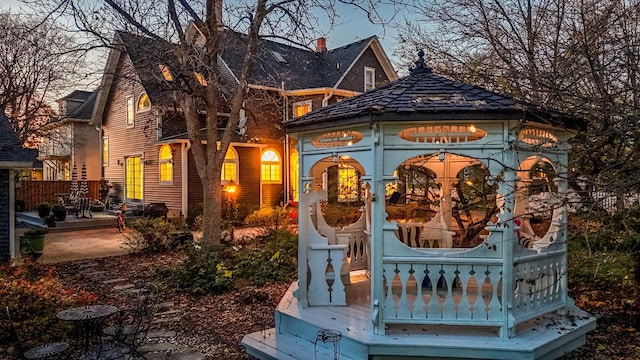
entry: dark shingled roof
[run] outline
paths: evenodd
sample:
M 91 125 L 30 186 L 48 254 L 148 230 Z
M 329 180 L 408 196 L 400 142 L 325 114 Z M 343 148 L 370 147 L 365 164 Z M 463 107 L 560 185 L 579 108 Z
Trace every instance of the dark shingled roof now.
M 23 149 L 7 117 L 2 113 L 0 113 L 0 162 L 30 163 L 32 164 L 37 155 L 37 150 L 29 149 Z
M 259 85 L 281 88 L 283 82 L 286 90 L 291 90 L 326 87 L 334 87 L 348 68 L 374 37 L 370 37 L 335 49 L 322 52 L 317 52 L 261 38 L 257 51 L 251 75 L 251 83 Z M 244 55 L 245 43 L 246 36 L 234 32 L 226 31 L 221 56 L 234 74 L 238 76 Z
M 382 121 L 426 121 L 520 119 L 576 128 L 584 127 L 581 121 L 560 116 L 556 113 L 543 111 L 530 104 L 481 88 L 450 79 L 434 73 L 425 65 L 423 57 L 424 53 L 420 52 L 420 56 L 409 76 L 403 78 L 362 94 L 314 111 L 304 116 L 286 121 L 285 128 L 290 132 L 300 130 L 327 128 L 342 125 L 349 125 Z
M 349 67 L 375 36 L 373 36 L 344 46 L 321 53 L 265 39 L 260 40 L 250 78 L 250 84 L 280 88 L 284 82 L 285 90 L 291 90 L 326 87 L 334 87 Z M 119 36 L 152 103 L 158 104 L 169 99 L 161 94 L 163 87 L 163 77 L 158 65 L 162 64 L 170 67 L 176 61 L 171 45 L 165 42 L 124 32 L 117 32 Z M 221 56 L 235 77 L 239 77 L 246 46 L 246 35 L 228 30 L 222 33 Z
M 83 98 L 85 99 L 83 104 L 66 115 L 67 118 L 82 119 L 90 120 L 92 115 L 97 95 L 98 91 L 97 90 L 92 92 L 80 91 L 77 90 L 73 92 L 81 92 L 87 96 Z

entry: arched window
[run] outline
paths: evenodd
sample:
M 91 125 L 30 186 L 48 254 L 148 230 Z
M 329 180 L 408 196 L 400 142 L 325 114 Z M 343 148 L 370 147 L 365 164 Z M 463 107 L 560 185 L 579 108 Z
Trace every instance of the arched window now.
M 170 145 L 166 144 L 161 147 L 159 154 L 159 182 L 162 184 L 173 184 L 173 153 Z
M 226 154 L 223 167 L 222 166 L 221 180 L 225 183 L 231 180 L 237 183 L 238 181 L 237 177 L 238 165 L 238 157 L 235 149 L 230 146 Z
M 261 178 L 263 183 L 281 183 L 281 162 L 280 158 L 278 154 L 274 149 L 268 149 L 264 151 L 261 157 Z
M 150 100 L 147 94 L 146 93 L 142 93 L 139 98 L 138 100 L 137 107 L 137 111 L 140 112 L 146 111 L 150 110 L 151 105 Z

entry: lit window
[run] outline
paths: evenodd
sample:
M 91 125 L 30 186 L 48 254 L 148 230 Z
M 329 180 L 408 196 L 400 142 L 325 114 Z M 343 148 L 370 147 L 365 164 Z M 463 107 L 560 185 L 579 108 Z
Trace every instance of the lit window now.
M 292 200 L 296 202 L 299 201 L 299 155 L 297 150 L 292 150 L 290 157 L 290 174 L 292 195 Z
M 221 178 L 222 181 L 228 181 L 232 180 L 237 183 L 237 181 L 238 158 L 235 150 L 231 147 L 229 147 L 228 151 L 227 151 L 222 169 Z
M 197 80 L 200 84 L 201 85 L 206 87 L 207 86 L 207 82 L 203 75 L 202 74 L 198 72 L 194 72 L 194 76 L 195 76 Z
M 102 159 L 103 166 L 108 166 L 109 164 L 109 139 L 106 135 L 104 138 L 103 136 Z
M 163 145 L 160 150 L 159 157 L 159 180 L 161 184 L 173 184 L 173 155 L 172 150 L 170 145 Z
M 368 67 L 364 67 L 364 91 L 368 91 L 374 89 L 375 87 L 375 68 Z
M 265 151 L 262 155 L 261 160 L 261 178 L 263 182 L 268 183 L 281 183 L 281 169 L 280 158 L 276 151 L 270 149 Z
M 168 66 L 161 64 L 158 65 L 158 66 L 163 76 L 166 81 L 173 81 L 173 77 L 170 70 Z
M 358 172 L 353 166 L 340 164 L 338 171 L 338 202 L 352 202 L 358 200 Z
M 139 200 L 143 199 L 143 169 L 141 159 L 141 157 L 137 156 L 135 157 L 127 157 L 125 163 L 125 176 L 126 198 L 129 199 Z
M 308 101 L 297 102 L 293 104 L 293 116 L 295 117 L 299 117 L 304 115 L 308 113 L 312 110 L 312 104 L 311 100 L 306 100 Z
M 146 93 L 142 93 L 139 98 L 138 100 L 137 109 L 138 112 L 147 111 L 150 109 L 151 105 L 150 100 L 147 94 Z
M 134 125 L 134 111 L 135 113 L 134 106 L 134 98 L 130 95 L 127 99 L 127 127 L 133 127 Z

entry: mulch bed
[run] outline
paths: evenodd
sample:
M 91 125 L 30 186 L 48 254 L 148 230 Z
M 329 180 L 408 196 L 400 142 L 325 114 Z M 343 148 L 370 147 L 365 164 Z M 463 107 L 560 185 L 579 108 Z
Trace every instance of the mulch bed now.
M 182 318 L 171 330 L 179 331 L 175 340 L 178 344 L 188 346 L 205 354 L 208 359 L 251 359 L 240 344 L 242 337 L 248 333 L 274 327 L 274 310 L 290 283 L 271 284 L 261 288 L 249 286 L 223 295 L 192 296 L 188 293 L 171 290 L 166 287 L 161 288 L 162 301 L 174 302 L 174 309 L 181 309 Z M 608 359 L 640 359 L 640 311 L 637 299 L 632 299 L 637 289 L 617 287 L 605 289 L 594 289 L 574 284 L 570 292 L 580 307 L 598 317 L 598 328 L 589 334 L 586 345 L 567 355 L 563 359 L 597 360 Z M 160 267 L 171 267 L 182 259 L 179 251 L 152 255 L 131 255 L 96 259 L 99 268 L 107 271 L 110 278 L 127 278 L 130 282 L 138 284 L 151 281 L 158 276 L 156 270 Z M 67 287 L 91 291 L 97 295 L 96 302 L 122 305 L 127 299 L 99 281 L 80 272 L 78 263 L 63 263 L 56 265 L 57 273 Z

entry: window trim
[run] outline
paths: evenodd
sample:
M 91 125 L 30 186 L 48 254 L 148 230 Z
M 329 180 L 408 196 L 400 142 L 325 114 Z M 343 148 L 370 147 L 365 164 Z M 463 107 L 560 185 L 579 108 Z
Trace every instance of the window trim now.
M 174 181 L 174 169 L 173 165 L 174 163 L 173 150 L 170 144 L 165 144 L 160 147 L 158 154 L 158 175 L 159 185 L 173 185 Z M 162 180 L 162 167 L 170 164 L 170 180 Z M 169 149 L 170 158 L 166 159 L 162 158 L 162 153 L 165 148 Z
M 372 67 L 365 66 L 364 69 L 364 92 L 366 92 L 375 89 L 375 83 L 376 69 Z M 372 83 L 368 84 L 368 74 L 372 74 Z M 367 86 L 369 85 L 370 87 Z
M 102 137 L 102 166 L 105 167 L 109 166 L 109 136 L 106 135 Z M 106 150 L 105 147 L 105 143 L 106 145 Z
M 135 104 L 135 112 L 138 113 L 143 113 L 151 111 L 151 107 L 152 105 L 149 97 L 147 93 L 146 92 L 142 92 L 138 97 L 138 98 Z M 140 100 L 141 100 L 143 96 L 147 96 L 147 98 L 149 101 L 149 106 L 141 110 L 139 108 Z
M 292 105 L 292 109 L 293 117 L 296 118 L 305 115 L 313 110 L 312 104 L 312 100 L 306 100 L 302 101 L 294 102 Z M 306 113 L 302 115 L 297 116 L 296 113 L 296 108 L 301 106 L 305 106 L 308 105 L 309 107 L 309 111 Z
M 236 184 L 239 184 L 239 159 L 238 154 L 236 150 L 233 146 L 229 146 L 227 152 L 233 151 L 233 153 L 235 157 L 232 159 L 228 160 L 226 155 L 225 153 L 225 158 L 223 163 L 223 167 L 221 171 L 221 183 L 222 185 L 226 185 L 229 181 L 233 180 Z M 223 177 L 224 173 L 224 167 L 227 163 L 231 163 L 235 164 L 235 172 L 234 176 L 230 179 L 226 179 Z
M 136 105 L 135 102 L 134 97 L 135 96 L 131 95 L 126 97 L 126 128 L 131 128 L 135 127 L 135 113 L 136 113 L 135 109 Z
M 274 148 L 267 148 L 261 153 L 260 164 L 260 179 L 263 184 L 281 184 L 283 180 L 282 169 L 282 157 L 278 151 Z M 278 173 L 277 174 L 278 178 L 274 180 L 272 176 L 270 179 L 264 179 L 264 171 L 263 166 L 270 166 L 270 171 L 275 166 L 277 166 Z M 269 151 L 273 152 L 277 158 L 277 162 L 273 161 L 265 162 L 262 157 Z M 270 172 L 268 173 L 273 174 L 272 170 Z

